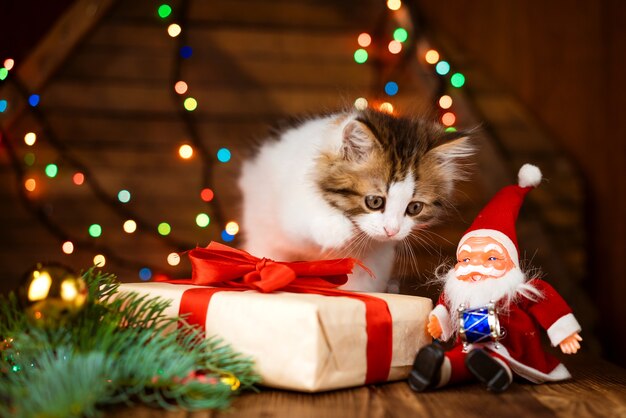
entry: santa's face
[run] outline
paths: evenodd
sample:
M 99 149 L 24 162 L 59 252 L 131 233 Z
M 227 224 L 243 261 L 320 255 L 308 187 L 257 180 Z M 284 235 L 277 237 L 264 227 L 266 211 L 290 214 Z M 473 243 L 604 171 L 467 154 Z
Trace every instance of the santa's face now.
M 457 279 L 466 282 L 479 282 L 488 279 L 499 279 L 514 268 L 515 266 L 506 248 L 493 238 L 489 237 L 474 236 L 466 239 L 459 247 L 456 264 L 454 270 Z
M 494 238 L 479 236 L 472 236 L 461 242 L 458 251 L 458 261 L 454 268 L 447 273 L 445 278 L 446 282 L 444 289 L 449 305 L 455 309 L 462 305 L 466 308 L 484 306 L 491 301 L 503 301 L 503 306 L 508 304 L 519 292 L 525 282 L 525 275 L 513 261 L 505 247 Z

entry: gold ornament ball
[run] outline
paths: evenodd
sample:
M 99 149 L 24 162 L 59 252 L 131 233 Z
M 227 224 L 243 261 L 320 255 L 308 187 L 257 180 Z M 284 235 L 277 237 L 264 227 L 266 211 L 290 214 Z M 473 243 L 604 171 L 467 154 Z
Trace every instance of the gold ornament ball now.
M 67 268 L 59 264 L 40 264 L 26 274 L 18 289 L 18 295 L 28 317 L 36 323 L 43 325 L 56 325 L 80 311 L 86 303 L 88 294 L 87 286 L 83 278 L 77 275 Z
M 236 391 L 240 386 L 240 381 L 233 374 L 229 373 L 223 373 L 221 377 L 220 378 L 221 383 L 230 386 L 232 391 Z

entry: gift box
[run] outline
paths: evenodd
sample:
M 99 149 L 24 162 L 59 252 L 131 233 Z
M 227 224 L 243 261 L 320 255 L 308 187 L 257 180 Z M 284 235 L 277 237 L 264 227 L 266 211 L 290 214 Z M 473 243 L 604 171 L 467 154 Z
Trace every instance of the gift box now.
M 406 378 L 418 349 L 432 341 L 424 329 L 432 304 L 430 299 L 405 295 L 349 292 L 335 289 L 342 281 L 336 265 L 330 262 L 330 285 L 320 285 L 316 264 L 275 263 L 269 260 L 255 258 L 237 250 L 227 249 L 229 258 L 236 250 L 236 257 L 243 256 L 247 261 L 223 262 L 222 253 L 217 257 L 220 270 L 228 275 L 225 280 L 215 268 L 215 259 L 207 270 L 207 264 L 199 265 L 215 255 L 199 252 L 206 249 L 198 249 L 189 253 L 194 271 L 192 280 L 187 281 L 121 284 L 120 290 L 160 297 L 172 301 L 167 313 L 172 316 L 188 314 L 187 320 L 204 328 L 206 337 L 217 335 L 236 350 L 254 359 L 256 370 L 262 378 L 263 385 L 278 388 L 310 392 L 322 391 Z M 249 260 L 251 264 L 243 274 L 239 271 Z M 221 250 L 229 247 L 213 246 Z M 207 286 L 208 282 L 220 287 Z

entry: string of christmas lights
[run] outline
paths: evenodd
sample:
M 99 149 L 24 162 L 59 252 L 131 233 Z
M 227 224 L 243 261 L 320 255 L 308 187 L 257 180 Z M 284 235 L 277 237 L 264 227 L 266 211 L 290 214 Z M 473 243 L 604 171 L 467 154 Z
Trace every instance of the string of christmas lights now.
M 189 95 L 190 85 L 182 79 L 182 70 L 183 60 L 187 61 L 193 57 L 193 48 L 187 44 L 187 32 L 181 28 L 186 27 L 189 4 L 189 0 L 182 0 L 176 13 L 169 4 L 161 4 L 157 10 L 158 16 L 165 21 L 172 19 L 178 23 L 170 23 L 167 28 L 167 32 L 170 37 L 178 39 L 171 82 L 173 86 L 173 97 L 176 103 L 180 103 L 179 107 L 179 114 L 184 123 L 188 137 L 194 146 L 183 144 L 179 149 L 180 158 L 189 159 L 196 152 L 200 155 L 202 163 L 201 180 L 202 188 L 200 192 L 201 199 L 207 203 L 212 202 L 213 216 L 219 225 L 226 225 L 221 232 L 221 239 L 225 242 L 232 242 L 239 231 L 239 226 L 235 221 L 225 222 L 225 217 L 219 204 L 219 200 L 210 188 L 213 177 L 213 168 L 216 162 L 225 163 L 231 161 L 231 151 L 226 148 L 220 148 L 216 153 L 212 153 L 209 148 L 204 144 L 195 124 L 193 113 L 198 107 L 197 99 Z M 211 221 L 207 213 L 199 213 L 196 217 L 196 224 L 200 227 L 207 227 Z M 215 154 L 215 159 L 211 156 Z
M 29 176 L 13 145 L 14 141 L 0 125 L 0 140 L 6 149 L 9 160 L 14 171 L 17 175 L 18 183 L 19 183 L 17 188 L 20 198 L 26 207 L 40 222 L 54 236 L 62 243 L 61 246 L 62 252 L 66 254 L 72 254 L 78 248 L 91 251 L 96 253 L 93 260 L 95 265 L 105 266 L 107 258 L 115 262 L 124 267 L 134 267 L 138 264 L 134 260 L 119 256 L 107 246 L 98 243 L 92 240 L 72 238 L 70 234 L 53 220 L 44 206 L 33 199 L 30 195 L 37 187 L 35 179 Z M 91 234 L 95 232 L 99 225 L 93 223 L 90 227 Z M 157 266 L 144 266 L 141 267 L 155 269 Z
M 447 61 L 442 59 L 441 54 L 435 49 L 427 47 L 425 52 L 421 51 L 417 52 L 418 63 L 426 63 L 432 67 L 431 72 L 438 76 L 438 86 L 435 95 L 434 105 L 439 109 L 439 120 L 448 132 L 458 130 L 455 126 L 459 122 L 455 113 L 452 108 L 453 104 L 452 96 L 448 92 L 449 88 L 459 89 L 465 85 L 465 76 L 459 72 L 452 72 L 451 64 Z M 429 44 L 423 33 L 415 33 L 412 40 L 411 35 L 414 29 L 415 16 L 411 16 L 411 12 L 404 6 L 401 0 L 389 0 L 385 3 L 391 12 L 392 18 L 399 26 L 394 29 L 390 38 L 380 40 L 379 45 L 386 45 L 386 52 L 392 55 L 397 55 L 405 51 L 408 58 L 417 48 L 418 36 L 425 46 Z M 372 48 L 376 43 L 370 33 L 364 32 L 357 35 L 357 43 L 359 47 L 354 51 L 354 61 L 358 64 L 365 64 L 373 54 L 367 50 Z M 394 105 L 388 100 L 398 94 L 400 88 L 397 82 L 393 80 L 385 80 L 383 89 L 387 99 L 377 104 L 378 109 L 390 113 L 394 113 Z M 355 108 L 362 110 L 371 105 L 376 105 L 375 101 L 370 102 L 365 97 L 359 97 L 354 102 Z M 409 47 L 404 47 L 408 42 Z
M 17 142 L 3 129 L 2 134 L 5 139 L 4 144 L 18 182 L 18 188 L 21 198 L 28 208 L 52 234 L 60 240 L 62 252 L 69 255 L 79 249 L 97 252 L 94 258 L 94 264 L 103 266 L 108 258 L 125 267 L 141 266 L 140 273 L 155 269 L 155 266 L 146 266 L 136 260 L 117 255 L 111 248 L 95 240 L 102 236 L 103 229 L 100 223 L 91 223 L 86 230 L 91 239 L 75 237 L 55 222 L 42 201 L 35 199 L 35 194 L 43 181 L 37 179 L 36 170 L 31 169 L 36 159 L 34 152 L 25 153 L 23 165 L 13 145 Z M 86 183 L 96 198 L 115 212 L 123 219 L 127 219 L 123 225 L 124 231 L 129 234 L 134 233 L 138 228 L 149 231 L 155 227 L 124 205 L 119 205 L 130 202 L 130 192 L 121 189 L 117 195 L 117 199 L 108 193 L 85 164 L 71 154 L 66 145 L 59 139 L 49 123 L 45 114 L 37 107 L 38 103 L 34 105 L 31 103 L 30 111 L 39 126 L 40 135 L 57 153 L 56 162 L 62 161 L 64 166 L 70 166 L 75 172 L 71 179 L 76 186 L 81 186 Z M 162 223 L 157 228 L 159 232 L 158 237 L 169 245 L 182 250 L 189 248 L 189 244 L 167 236 L 163 227 L 168 224 Z M 57 163 L 48 163 L 44 169 L 45 178 L 55 179 L 60 172 Z M 37 143 L 37 134 L 29 131 L 24 137 L 24 143 L 31 148 Z M 12 83 L 24 97 L 33 97 L 18 79 L 11 79 Z
M 72 181 L 77 186 L 88 185 L 96 198 L 107 206 L 123 220 L 122 230 L 129 235 L 138 232 L 155 235 L 173 249 L 163 259 L 169 266 L 177 266 L 180 262 L 179 252 L 189 249 L 193 245 L 174 239 L 170 224 L 164 221 L 155 226 L 127 207 L 135 192 L 126 188 L 119 190 L 115 196 L 110 195 L 91 172 L 88 166 L 72 155 L 67 147 L 56 135 L 39 106 L 42 99 L 39 95 L 28 91 L 18 80 L 9 76 L 16 63 L 8 57 L 0 68 L 0 83 L 10 80 L 17 88 L 40 127 L 39 132 L 27 132 L 23 138 L 28 150 L 21 159 L 13 145 L 14 141 L 5 130 L 0 133 L 19 183 L 20 196 L 26 206 L 61 243 L 62 252 L 69 255 L 81 250 L 95 252 L 94 263 L 104 265 L 109 258 L 120 265 L 137 269 L 140 279 L 148 280 L 164 268 L 157 266 L 148 266 L 137 260 L 120 256 L 97 240 L 106 232 L 99 223 L 89 224 L 86 237 L 73 237 L 48 214 L 41 201 L 33 199 L 44 179 L 56 179 L 61 169 L 70 166 L 73 170 Z M 231 151 L 225 146 L 214 152 L 204 144 L 197 128 L 193 112 L 201 105 L 191 94 L 192 88 L 182 77 L 182 68 L 193 56 L 193 48 L 187 44 L 186 27 L 189 1 L 182 0 L 176 10 L 166 3 L 155 6 L 156 17 L 165 23 L 167 35 L 176 39 L 174 66 L 168 87 L 185 127 L 187 141 L 178 146 L 178 157 L 184 161 L 199 155 L 202 168 L 200 198 L 213 211 L 211 216 L 205 212 L 198 213 L 193 221 L 200 228 L 205 228 L 211 223 L 223 226 L 220 239 L 225 242 L 231 242 L 239 232 L 239 225 L 234 221 L 226 222 L 219 201 L 211 187 L 215 165 L 231 161 Z M 427 44 L 422 33 L 415 33 L 410 13 L 400 0 L 387 0 L 387 6 L 395 26 L 390 32 L 386 27 L 379 40 L 366 31 L 357 35 L 357 46 L 353 58 L 358 65 L 373 60 L 379 70 L 384 66 L 385 72 L 379 71 L 379 87 L 371 93 L 375 98 L 358 97 L 353 103 L 358 110 L 373 106 L 383 111 L 394 113 L 393 99 L 401 90 L 398 80 L 391 76 L 416 54 L 418 39 Z M 454 131 L 459 121 L 453 109 L 453 101 L 449 88 L 462 88 L 465 83 L 464 74 L 453 71 L 449 62 L 443 59 L 437 50 L 429 48 L 424 52 L 420 50 L 417 54 L 418 62 L 427 64 L 440 81 L 434 104 L 440 109 L 440 121 L 448 131 Z M 54 162 L 44 165 L 43 176 L 31 174 L 36 160 L 35 146 L 41 137 L 58 153 L 57 161 L 63 161 L 63 168 Z M 4 113 L 10 105 L 5 98 L 0 97 L 0 114 Z
M 114 198 L 105 190 L 85 164 L 71 154 L 63 142 L 59 140 L 44 114 L 38 107 L 41 99 L 39 95 L 29 93 L 19 79 L 10 79 L 30 106 L 30 111 L 40 126 L 40 135 L 58 154 L 57 161 L 63 161 L 64 166 L 71 166 L 75 171 L 71 179 L 76 186 L 88 185 L 96 197 L 124 219 L 123 230 L 130 235 L 137 231 L 153 234 L 175 250 L 167 255 L 166 260 L 170 266 L 176 266 L 181 262 L 179 253 L 193 247 L 192 244 L 174 239 L 171 235 L 171 225 L 166 221 L 154 226 L 124 205 L 131 200 L 131 192 L 126 189 L 120 190 Z M 9 158 L 19 184 L 19 194 L 26 206 L 53 235 L 60 240 L 62 253 L 71 254 L 79 250 L 87 250 L 97 252 L 94 258 L 94 264 L 103 266 L 109 258 L 122 266 L 138 268 L 140 280 L 150 280 L 153 276 L 153 271 L 164 270 L 156 266 L 148 266 L 142 262 L 117 255 L 114 250 L 96 241 L 103 235 L 103 229 L 100 223 L 93 223 L 88 228 L 89 239 L 74 237 L 64 228 L 56 223 L 45 209 L 41 201 L 33 199 L 33 194 L 39 191 L 42 180 L 31 172 L 37 158 L 33 150 L 26 153 L 22 161 L 12 144 L 16 141 L 3 129 L 1 133 L 4 140 Z M 213 166 L 208 149 L 203 144 L 190 115 L 198 106 L 196 99 L 190 96 L 183 96 L 179 115 L 183 120 L 195 149 L 190 144 L 184 144 L 179 147 L 178 154 L 184 160 L 191 158 L 195 152 L 200 155 L 202 162 L 202 188 L 199 193 L 200 200 L 212 204 L 214 222 L 224 226 L 224 218 L 213 191 L 209 188 Z M 177 103 L 188 90 L 188 84 L 180 79 L 181 59 L 191 58 L 192 48 L 184 44 L 184 37 L 180 37 L 174 74 L 174 95 Z M 222 241 L 231 242 L 239 231 L 239 226 L 234 220 L 226 223 L 221 233 Z M 55 162 L 46 165 L 43 171 L 47 179 L 55 179 L 59 173 L 59 166 Z M 7 79 L 14 64 L 13 59 L 6 59 L 0 70 L 0 81 Z M 226 148 L 221 148 L 215 153 L 217 162 L 225 163 L 231 160 L 231 151 Z M 206 228 L 211 220 L 208 214 L 203 212 L 198 214 L 194 219 L 197 227 Z M 157 15 L 162 19 L 167 19 L 172 13 L 172 8 L 165 3 L 157 7 Z M 24 137 L 24 144 L 29 147 L 34 147 L 37 141 L 37 132 L 27 132 Z M 182 33 L 182 27 L 175 22 L 167 27 L 168 36 L 177 37 Z M 187 1 L 183 1 L 180 8 L 181 23 L 185 21 Z M 9 105 L 8 100 L 0 99 L 0 113 L 6 112 Z

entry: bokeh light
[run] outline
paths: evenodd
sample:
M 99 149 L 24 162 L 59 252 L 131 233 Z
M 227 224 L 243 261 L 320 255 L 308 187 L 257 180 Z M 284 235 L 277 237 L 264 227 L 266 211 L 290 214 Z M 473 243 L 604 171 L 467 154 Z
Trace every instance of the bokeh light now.
M 452 98 L 448 95 L 445 95 L 441 96 L 438 102 L 440 107 L 443 109 L 448 109 L 451 107 L 453 102 Z
M 225 231 L 230 235 L 236 235 L 239 231 L 239 226 L 237 222 L 231 221 L 232 222 L 228 222 L 225 227 Z
M 234 240 L 235 236 L 230 234 L 225 230 L 221 232 L 221 237 L 224 242 L 231 242 Z
M 176 92 L 177 93 L 181 95 L 187 92 L 188 88 L 188 86 L 186 82 L 184 81 L 178 81 L 177 83 L 176 81 L 174 88 Z
M 196 216 L 196 223 L 199 227 L 204 228 L 208 226 L 210 222 L 210 217 L 205 213 L 201 213 Z
M 361 98 L 357 98 L 354 103 L 354 107 L 358 110 L 365 110 L 368 106 L 368 102 L 366 98 L 360 97 Z
M 157 228 L 159 234 L 165 236 L 169 235 L 171 232 L 171 227 L 167 222 L 163 222 L 159 224 Z
M 98 224 L 93 224 L 89 226 L 88 231 L 89 235 L 92 237 L 96 238 L 101 236 L 102 232 L 102 227 Z
M 95 266 L 101 267 L 105 266 L 106 262 L 106 259 L 104 255 L 100 254 L 99 254 L 94 257 L 93 262 Z
M 26 153 L 24 157 L 24 163 L 28 166 L 32 166 L 34 163 L 36 158 L 34 153 L 30 152 L 28 153 Z
M 392 104 L 388 102 L 384 102 L 380 104 L 379 109 L 381 111 L 391 114 L 393 113 L 394 109 Z
M 182 58 L 187 59 L 191 57 L 193 53 L 193 49 L 189 46 L 182 46 L 180 50 L 180 54 Z
M 193 155 L 194 150 L 193 149 L 190 145 L 186 144 L 185 144 L 179 147 L 179 156 L 184 159 L 190 159 Z
M 128 220 L 124 222 L 123 226 L 123 230 L 127 233 L 133 233 L 136 231 L 137 227 L 137 225 L 135 221 L 133 220 Z
M 53 178 L 57 176 L 58 172 L 58 166 L 55 164 L 48 164 L 45 168 L 45 172 L 48 177 Z
M 393 81 L 388 81 L 390 82 L 387 82 L 384 89 L 386 94 L 390 96 L 393 96 L 397 94 L 399 90 L 398 84 L 397 83 Z
M 394 31 L 393 36 L 394 40 L 398 41 L 399 42 L 405 42 L 408 38 L 408 32 L 403 28 L 398 28 Z
M 29 146 L 33 146 L 36 142 L 37 138 L 36 134 L 32 132 L 27 132 L 29 133 L 25 134 L 24 139 L 25 144 Z
M 30 106 L 35 107 L 39 104 L 40 100 L 40 96 L 36 94 L 32 94 L 29 98 L 28 101 Z
M 159 16 L 160 17 L 164 19 L 170 16 L 172 12 L 172 7 L 167 4 L 163 4 L 159 6 L 157 12 Z
M 450 70 L 450 66 L 448 62 L 446 61 L 439 61 L 436 66 L 435 68 L 436 72 L 440 75 L 444 75 L 448 74 Z
M 200 195 L 201 199 L 206 202 L 210 202 L 214 197 L 214 193 L 211 189 L 207 188 L 205 188 L 201 190 Z
M 4 80 L 8 76 L 9 70 L 7 68 L 3 67 L 1 68 L 0 69 L 0 81 Z
M 217 158 L 220 162 L 225 163 L 231 160 L 231 151 L 226 148 L 222 148 L 218 150 L 217 154 Z
M 402 4 L 401 0 L 388 0 L 387 3 L 387 7 L 391 10 L 395 11 L 400 9 L 402 5 Z
M 356 63 L 362 64 L 366 62 L 368 58 L 368 54 L 366 50 L 362 49 L 357 49 L 354 54 L 354 59 Z
M 140 280 L 145 281 L 149 281 L 152 277 L 152 273 L 151 269 L 145 267 L 139 270 L 139 276 Z
M 445 129 L 445 132 L 457 132 L 457 129 L 454 127 L 450 126 Z
M 441 122 L 442 120 L 443 125 L 448 126 L 454 125 L 456 118 L 455 114 L 451 112 L 446 112 L 446 113 L 442 115 Z
M 358 36 L 357 41 L 359 45 L 360 46 L 364 48 L 369 46 L 370 45 L 371 45 L 372 40 L 370 35 L 367 33 L 362 33 Z
M 118 200 L 123 203 L 127 203 L 130 201 L 131 197 L 131 195 L 129 191 L 127 190 L 120 190 L 118 193 Z
M 401 52 L 402 48 L 402 43 L 396 40 L 394 40 L 389 43 L 388 48 L 389 52 L 393 54 L 397 54 Z
M 85 178 L 84 174 L 80 172 L 76 172 L 73 176 L 72 179 L 74 184 L 77 185 L 82 185 L 84 182 Z
M 74 250 L 74 245 L 71 241 L 67 241 L 62 244 L 62 251 L 66 254 L 72 254 Z
M 430 64 L 436 64 L 439 60 L 440 56 L 438 52 L 436 50 L 432 49 L 426 52 L 425 57 L 426 62 Z
M 193 111 L 197 108 L 198 104 L 195 98 L 191 97 L 189 97 L 185 99 L 183 105 L 185 109 L 189 111 Z
M 8 107 L 8 102 L 6 100 L 2 99 L 1 101 L 0 99 L 0 113 L 2 113 L 6 111 Z
M 6 58 L 3 64 L 7 71 L 8 71 L 12 70 L 15 64 L 15 61 L 12 59 L 10 58 Z
M 177 266 L 180 262 L 180 255 L 177 253 L 170 253 L 167 257 L 167 261 L 169 265 L 173 266 Z
M 35 191 L 36 187 L 36 180 L 32 178 L 25 179 L 24 186 L 27 191 L 31 192 Z
M 451 77 L 450 81 L 452 86 L 456 88 L 458 88 L 462 87 L 465 83 L 465 78 L 463 74 L 459 73 L 454 73 Z
M 170 26 L 169 24 L 167 31 L 169 36 L 172 37 L 176 37 L 181 33 L 182 29 L 179 24 L 171 24 Z

